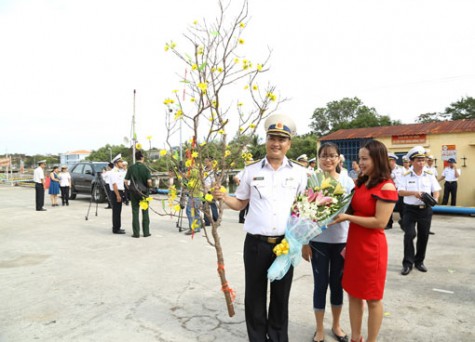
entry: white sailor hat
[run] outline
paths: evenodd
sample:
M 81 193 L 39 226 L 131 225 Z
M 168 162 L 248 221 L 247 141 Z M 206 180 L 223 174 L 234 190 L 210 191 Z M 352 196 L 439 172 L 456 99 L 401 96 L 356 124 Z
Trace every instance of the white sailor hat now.
M 388 152 L 388 159 L 398 160 L 398 159 L 397 155 L 391 152 Z
M 41 160 L 37 162 L 38 165 L 42 164 L 46 164 L 46 160 Z
M 434 160 L 434 156 L 433 155 L 429 155 L 428 154 L 427 159 L 432 160 Z
M 268 117 L 265 122 L 265 127 L 267 134 L 281 136 L 291 138 L 295 135 L 296 131 L 296 126 L 293 120 L 289 116 L 281 114 L 275 114 Z
M 300 160 L 304 161 L 307 161 L 308 159 L 308 158 L 306 154 L 303 154 L 299 156 L 295 159 L 298 161 L 302 161 Z
M 316 162 L 316 158 L 311 158 L 308 162 L 310 163 L 315 162 Z
M 403 156 L 402 157 L 402 161 L 405 162 L 409 162 L 409 160 L 407 156 L 405 155 Z
M 122 161 L 122 157 L 120 153 L 117 155 L 116 155 L 112 161 L 114 164 L 120 161 Z
M 427 155 L 426 150 L 421 146 L 414 146 L 406 155 L 406 156 L 409 160 L 413 160 L 415 158 L 419 158 L 426 157 Z

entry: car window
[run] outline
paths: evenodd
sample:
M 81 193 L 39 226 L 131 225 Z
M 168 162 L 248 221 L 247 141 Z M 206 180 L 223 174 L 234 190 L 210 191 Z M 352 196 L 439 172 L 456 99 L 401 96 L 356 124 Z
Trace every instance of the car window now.
M 97 172 L 102 172 L 102 170 L 106 167 L 107 167 L 108 164 L 106 163 L 96 163 L 98 164 L 93 164 L 94 170 Z
M 84 174 L 88 174 L 92 175 L 93 174 L 93 170 L 91 166 L 92 165 L 86 164 L 85 164 L 83 172 Z
M 71 173 L 74 174 L 81 174 L 84 166 L 84 164 L 80 164 L 76 165 L 72 170 Z

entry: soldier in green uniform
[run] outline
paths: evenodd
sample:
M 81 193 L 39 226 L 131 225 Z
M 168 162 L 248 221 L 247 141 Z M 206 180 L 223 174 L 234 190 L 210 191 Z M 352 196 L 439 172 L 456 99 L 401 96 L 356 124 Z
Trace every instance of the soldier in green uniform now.
M 151 175 L 150 171 L 144 164 L 144 157 L 142 152 L 139 149 L 135 154 L 136 163 L 128 168 L 125 178 L 126 184 L 130 191 L 133 220 L 132 221 L 133 233 L 132 237 L 139 238 L 140 234 L 139 211 L 140 207 L 139 203 L 143 198 L 148 196 L 149 193 L 148 188 L 152 186 Z M 142 224 L 143 236 L 146 237 L 151 236 L 149 229 L 150 222 L 148 208 L 145 210 L 142 209 Z

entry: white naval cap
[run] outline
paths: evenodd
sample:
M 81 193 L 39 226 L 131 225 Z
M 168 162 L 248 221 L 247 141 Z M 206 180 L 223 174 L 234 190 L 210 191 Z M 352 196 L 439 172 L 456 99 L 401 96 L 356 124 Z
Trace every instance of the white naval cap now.
M 426 157 L 427 155 L 426 150 L 421 146 L 414 146 L 406 155 L 406 157 L 410 160 L 420 157 Z
M 299 156 L 295 159 L 298 161 L 303 160 L 303 161 L 307 161 L 308 159 L 307 155 L 305 154 L 303 154 Z
M 388 152 L 388 159 L 398 160 L 398 159 L 397 155 L 391 152 Z
M 120 152 L 118 155 L 116 155 L 112 161 L 113 164 L 114 162 L 114 164 L 120 161 L 122 161 L 122 157 Z
M 315 162 L 316 162 L 316 158 L 311 158 L 308 162 L 310 163 Z
M 266 120 L 264 124 L 267 134 L 280 136 L 287 137 L 291 139 L 296 133 L 296 126 L 292 118 L 286 115 L 282 114 L 276 114 L 269 116 Z

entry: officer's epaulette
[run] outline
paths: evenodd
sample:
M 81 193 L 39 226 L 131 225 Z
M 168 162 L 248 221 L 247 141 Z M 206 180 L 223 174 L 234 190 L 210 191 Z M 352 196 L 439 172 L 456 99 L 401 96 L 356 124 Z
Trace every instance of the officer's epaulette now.
M 429 170 L 424 170 L 424 174 L 425 173 L 429 175 L 433 175 L 433 172 Z
M 406 172 L 402 175 L 405 176 L 406 176 L 412 173 L 412 171 L 410 170 Z
M 245 165 L 246 166 L 248 166 L 253 165 L 262 161 L 262 159 L 257 159 L 259 160 L 254 160 L 250 162 L 246 162 Z
M 300 166 L 305 167 L 305 166 L 304 164 L 299 162 L 295 160 L 289 159 L 289 162 L 292 164 L 293 163 Z

